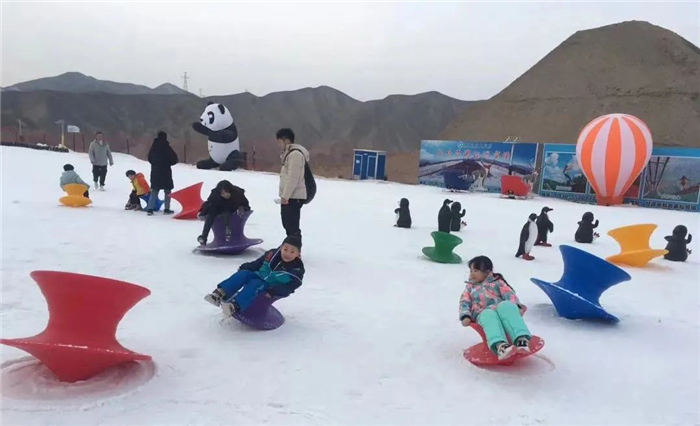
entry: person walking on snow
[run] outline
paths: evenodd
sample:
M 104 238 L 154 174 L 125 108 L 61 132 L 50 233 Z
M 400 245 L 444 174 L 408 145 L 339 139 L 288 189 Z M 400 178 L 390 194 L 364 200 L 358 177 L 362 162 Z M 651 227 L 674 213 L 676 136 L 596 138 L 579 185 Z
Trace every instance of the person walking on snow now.
M 102 132 L 99 131 L 95 133 L 95 139 L 90 143 L 88 152 L 90 160 L 93 166 L 93 178 L 95 189 L 98 189 L 98 179 L 99 181 L 99 189 L 104 191 L 104 188 L 107 171 L 107 165 L 113 166 L 114 164 L 112 154 L 109 145 L 104 141 L 104 137 Z
M 282 149 L 282 167 L 280 173 L 279 193 L 280 199 L 282 224 L 286 232 L 287 236 L 296 235 L 301 239 L 300 220 L 300 211 L 307 198 L 307 191 L 305 179 L 305 165 L 310 159 L 310 155 L 306 148 L 300 145 L 295 143 L 295 136 L 292 130 L 288 128 L 282 128 L 276 133 L 276 137 Z
M 160 190 L 164 190 L 164 209 L 163 214 L 167 215 L 174 213 L 170 208 L 171 198 L 171 192 L 174 186 L 171 167 L 178 163 L 178 156 L 172 148 L 167 139 L 167 135 L 164 131 L 160 131 L 153 143 L 148 154 L 148 160 L 151 165 L 151 192 L 148 203 L 147 212 L 148 216 L 153 215 L 156 199 L 158 198 Z

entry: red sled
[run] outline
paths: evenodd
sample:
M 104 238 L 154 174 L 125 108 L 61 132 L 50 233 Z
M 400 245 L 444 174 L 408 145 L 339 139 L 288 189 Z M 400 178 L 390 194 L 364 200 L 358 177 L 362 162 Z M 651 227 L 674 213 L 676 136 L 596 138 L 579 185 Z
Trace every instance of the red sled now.
M 530 352 L 517 352 L 509 358 L 499 360 L 497 355 L 489 349 L 483 328 L 477 323 L 472 322 L 470 326 L 476 330 L 482 338 L 482 342 L 466 349 L 463 354 L 466 359 L 475 365 L 480 366 L 511 365 L 518 360 L 525 358 L 534 354 L 541 350 L 546 342 L 538 336 L 532 336 L 530 340 Z
M 510 198 L 520 198 L 522 199 L 530 197 L 531 189 L 529 185 L 523 181 L 521 177 L 512 175 L 503 175 L 501 178 L 501 195 Z

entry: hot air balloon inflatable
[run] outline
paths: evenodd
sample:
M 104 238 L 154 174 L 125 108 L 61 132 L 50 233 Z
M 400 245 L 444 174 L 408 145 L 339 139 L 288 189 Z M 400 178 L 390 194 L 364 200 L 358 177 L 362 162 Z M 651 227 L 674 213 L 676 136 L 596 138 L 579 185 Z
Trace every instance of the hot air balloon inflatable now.
M 615 113 L 602 116 L 591 121 L 581 132 L 578 138 L 576 149 L 576 156 L 580 167 L 595 191 L 599 205 L 613 205 L 622 203 L 624 195 L 642 171 L 649 160 L 652 152 L 653 144 L 651 132 L 645 123 L 635 116 Z

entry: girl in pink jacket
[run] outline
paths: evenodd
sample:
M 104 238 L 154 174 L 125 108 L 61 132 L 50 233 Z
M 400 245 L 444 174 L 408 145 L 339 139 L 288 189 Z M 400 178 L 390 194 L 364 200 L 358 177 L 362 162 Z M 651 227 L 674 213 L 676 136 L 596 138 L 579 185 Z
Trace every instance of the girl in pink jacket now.
M 520 303 L 514 291 L 500 274 L 494 274 L 492 261 L 487 256 L 479 256 L 469 261 L 470 275 L 460 301 L 460 320 L 463 326 L 469 326 L 472 321 L 476 321 L 484 330 L 489 348 L 498 356 L 499 360 L 507 359 L 517 352 L 529 352 L 529 342 L 531 335 L 522 317 L 521 312 L 525 308 Z M 513 344 L 509 344 L 506 334 Z

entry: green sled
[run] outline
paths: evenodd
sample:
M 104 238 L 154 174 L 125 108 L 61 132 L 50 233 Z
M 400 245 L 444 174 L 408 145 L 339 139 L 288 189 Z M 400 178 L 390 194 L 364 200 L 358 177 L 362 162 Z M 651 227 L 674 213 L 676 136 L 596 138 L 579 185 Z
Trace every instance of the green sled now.
M 460 238 L 448 233 L 435 231 L 431 233 L 431 235 L 435 243 L 435 247 L 426 247 L 422 249 L 423 254 L 433 261 L 440 263 L 458 264 L 462 262 L 462 260 L 457 254 L 453 253 L 454 248 L 464 241 Z

